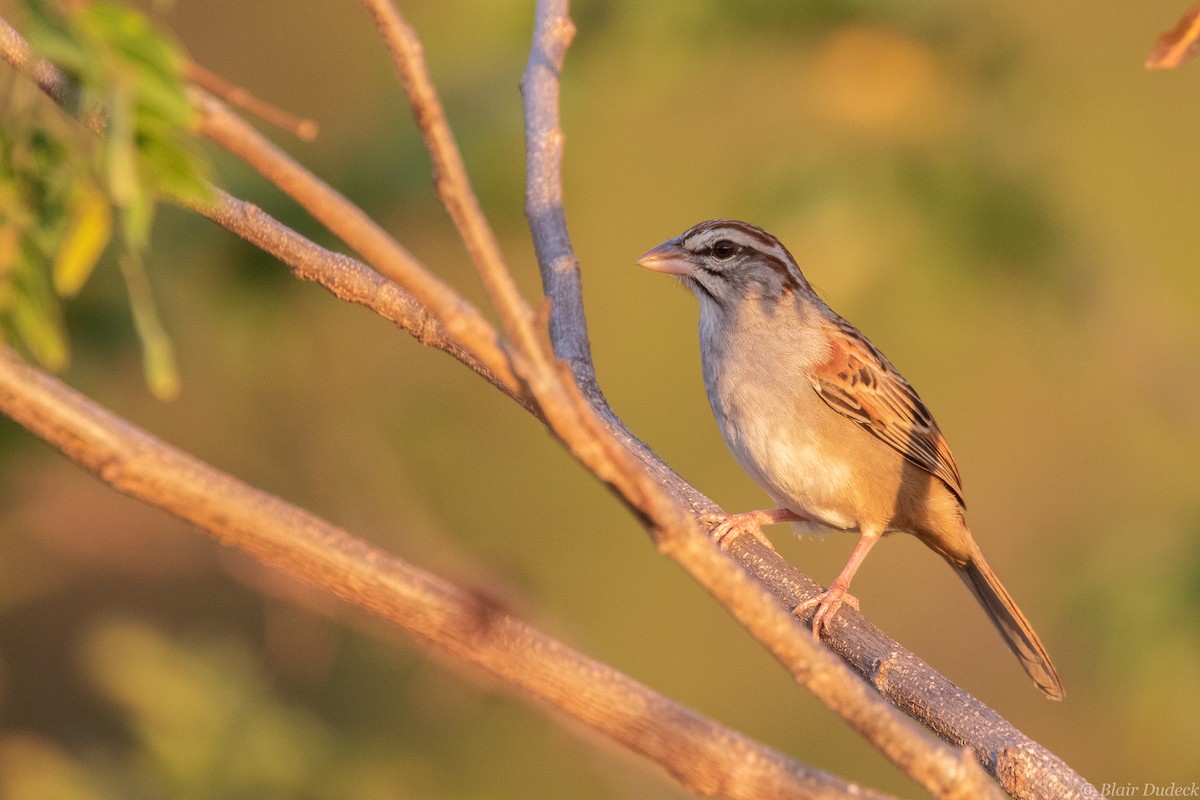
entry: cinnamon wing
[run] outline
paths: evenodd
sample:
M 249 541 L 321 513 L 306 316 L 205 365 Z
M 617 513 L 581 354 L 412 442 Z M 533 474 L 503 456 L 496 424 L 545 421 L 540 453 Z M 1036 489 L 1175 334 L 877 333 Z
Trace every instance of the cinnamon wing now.
M 960 476 L 947 443 L 931 414 L 914 390 L 879 351 L 845 320 L 837 318 L 830 356 L 815 370 L 812 380 L 814 389 L 830 407 L 859 424 L 895 449 L 911 462 L 942 480 L 965 506 Z

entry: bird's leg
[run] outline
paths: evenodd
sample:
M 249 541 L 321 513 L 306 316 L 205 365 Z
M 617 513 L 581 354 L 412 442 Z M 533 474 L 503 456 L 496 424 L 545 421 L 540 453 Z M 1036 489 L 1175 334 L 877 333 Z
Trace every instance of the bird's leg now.
M 814 598 L 799 604 L 793 610 L 792 614 L 798 616 L 811 607 L 817 606 L 817 610 L 813 617 L 811 626 L 814 638 L 820 639 L 820 630 L 826 622 L 832 619 L 841 605 L 845 603 L 858 610 L 858 599 L 848 593 L 850 582 L 869 551 L 881 539 L 881 533 L 876 531 L 865 531 L 861 533 L 859 541 L 842 571 L 826 591 Z
M 736 514 L 706 514 L 699 519 L 704 525 L 713 525 L 712 532 L 713 538 L 722 549 L 726 549 L 732 538 L 743 533 L 749 534 L 770 549 L 774 550 L 773 546 L 761 530 L 761 525 L 792 521 L 801 521 L 805 518 L 787 509 L 777 508 L 770 510 L 758 510 Z

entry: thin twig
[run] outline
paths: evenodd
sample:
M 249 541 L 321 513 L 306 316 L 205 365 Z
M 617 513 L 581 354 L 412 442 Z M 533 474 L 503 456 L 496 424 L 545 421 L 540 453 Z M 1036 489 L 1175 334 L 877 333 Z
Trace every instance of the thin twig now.
M 534 315 L 522 297 L 505 263 L 494 233 L 481 209 L 470 183 L 462 157 L 448 123 L 438 94 L 431 81 L 418 37 L 389 0 L 363 0 L 391 54 L 433 162 L 436 190 L 457 228 L 478 270 L 494 306 L 500 314 L 505 331 L 526 357 L 536 360 L 542 346 L 533 326 Z
M 235 84 L 194 61 L 189 61 L 185 66 L 185 74 L 189 80 L 230 105 L 287 132 L 306 142 L 314 140 L 318 134 L 318 125 L 314 120 L 300 117 L 284 110 L 256 96 L 243 87 Z
M 561 177 L 564 137 L 559 116 L 559 78 L 568 48 L 575 34 L 575 27 L 563 9 L 560 13 L 539 8 L 536 28 L 528 62 L 520 84 L 525 107 L 526 176 L 525 208 L 546 297 L 550 299 L 550 337 L 556 355 L 569 363 L 580 386 L 595 386 L 595 375 L 583 301 L 579 264 L 570 242 L 565 215 Z
M 803 765 L 670 700 L 605 665 L 591 659 L 503 611 L 485 597 L 464 590 L 356 538 L 307 511 L 246 484 L 151 436 L 18 358 L 8 347 L 0 345 L 0 410 L 114 488 L 198 526 L 225 545 L 241 549 L 299 581 L 324 589 L 526 692 L 668 768 L 681 784 L 693 792 L 739 798 L 867 798 L 883 800 L 886 796 Z
M 214 202 L 204 205 L 192 204 L 191 208 L 288 265 L 298 279 L 319 283 L 340 299 L 366 307 L 408 332 L 421 344 L 446 352 L 471 369 L 535 416 L 540 417 L 540 413 L 523 392 L 523 387 L 510 373 L 498 374 L 478 359 L 473 350 L 464 346 L 427 309 L 397 285 L 363 263 L 345 255 L 327 250 L 280 223 L 260 208 L 213 187 Z
M 245 162 L 307 210 L 316 219 L 363 257 L 373 268 L 399 285 L 432 314 L 448 332 L 482 364 L 501 378 L 507 386 L 520 384 L 497 332 L 475 307 L 435 275 L 358 207 L 274 145 L 209 94 L 196 90 L 192 93 L 200 114 L 196 130 Z
M 1180 19 L 1174 28 L 1166 32 L 1159 37 L 1145 63 L 1145 68 L 1150 70 L 1163 69 L 1174 69 L 1191 60 L 1200 52 L 1200 4 L 1194 4 Z

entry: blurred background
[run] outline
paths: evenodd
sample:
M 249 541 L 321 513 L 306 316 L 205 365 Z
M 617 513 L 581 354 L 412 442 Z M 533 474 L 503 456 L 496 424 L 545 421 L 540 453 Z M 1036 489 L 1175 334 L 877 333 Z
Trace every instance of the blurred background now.
M 1097 784 L 1196 782 L 1200 685 L 1200 272 L 1193 240 L 1200 197 L 1200 64 L 1153 74 L 1141 67 L 1155 39 L 1186 11 L 1184 2 L 813 2 L 588 2 L 575 3 L 576 36 L 563 81 L 568 220 L 580 259 L 599 378 L 617 412 L 677 470 L 730 511 L 760 507 L 767 500 L 725 451 L 700 385 L 693 298 L 670 281 L 632 265 L 645 249 L 703 219 L 726 216 L 754 221 L 779 235 L 829 302 L 871 337 L 918 388 L 951 442 L 966 486 L 971 523 L 984 551 L 1047 643 L 1068 690 L 1064 704 L 1047 703 L 1027 680 L 959 579 L 914 539 L 893 536 L 875 550 L 854 584 L 865 614 Z M 171 208 L 161 212 L 146 265 L 182 370 L 181 396 L 164 404 L 148 394 L 119 272 L 110 259 L 66 310 L 74 350 L 66 381 L 162 438 L 442 576 L 502 594 L 521 616 L 656 689 L 803 761 L 886 791 L 914 797 L 918 790 L 805 693 L 680 570 L 655 551 L 636 522 L 527 415 L 445 355 L 424 349 L 366 311 L 343 304 L 207 221 Z M 0 418 L 0 796 L 30 798 L 683 798 L 659 771 L 328 598 L 294 585 L 171 518 L 115 494 Z M 361 7 L 308 0 L 178 0 L 159 14 L 196 61 L 322 127 L 312 145 L 270 133 L 299 159 L 362 205 L 442 276 L 482 303 L 476 278 L 432 192 L 427 160 L 385 53 Z M 528 52 L 532 1 L 399 2 L 418 30 L 483 203 L 530 298 L 539 286 L 522 214 L 523 146 L 518 81 Z M 323 243 L 334 244 L 277 191 L 230 159 L 212 152 L 219 183 Z M 822 583 L 833 579 L 855 543 L 850 535 L 800 541 L 779 527 L 771 535 L 785 556 Z

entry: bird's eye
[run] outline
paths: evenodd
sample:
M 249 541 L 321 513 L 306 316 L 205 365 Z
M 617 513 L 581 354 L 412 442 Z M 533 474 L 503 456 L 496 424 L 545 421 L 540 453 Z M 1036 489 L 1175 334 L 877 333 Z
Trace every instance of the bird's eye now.
M 712 254 L 717 258 L 723 260 L 730 258 L 737 252 L 738 248 L 736 244 L 729 240 L 723 239 L 714 243 L 711 248 Z

